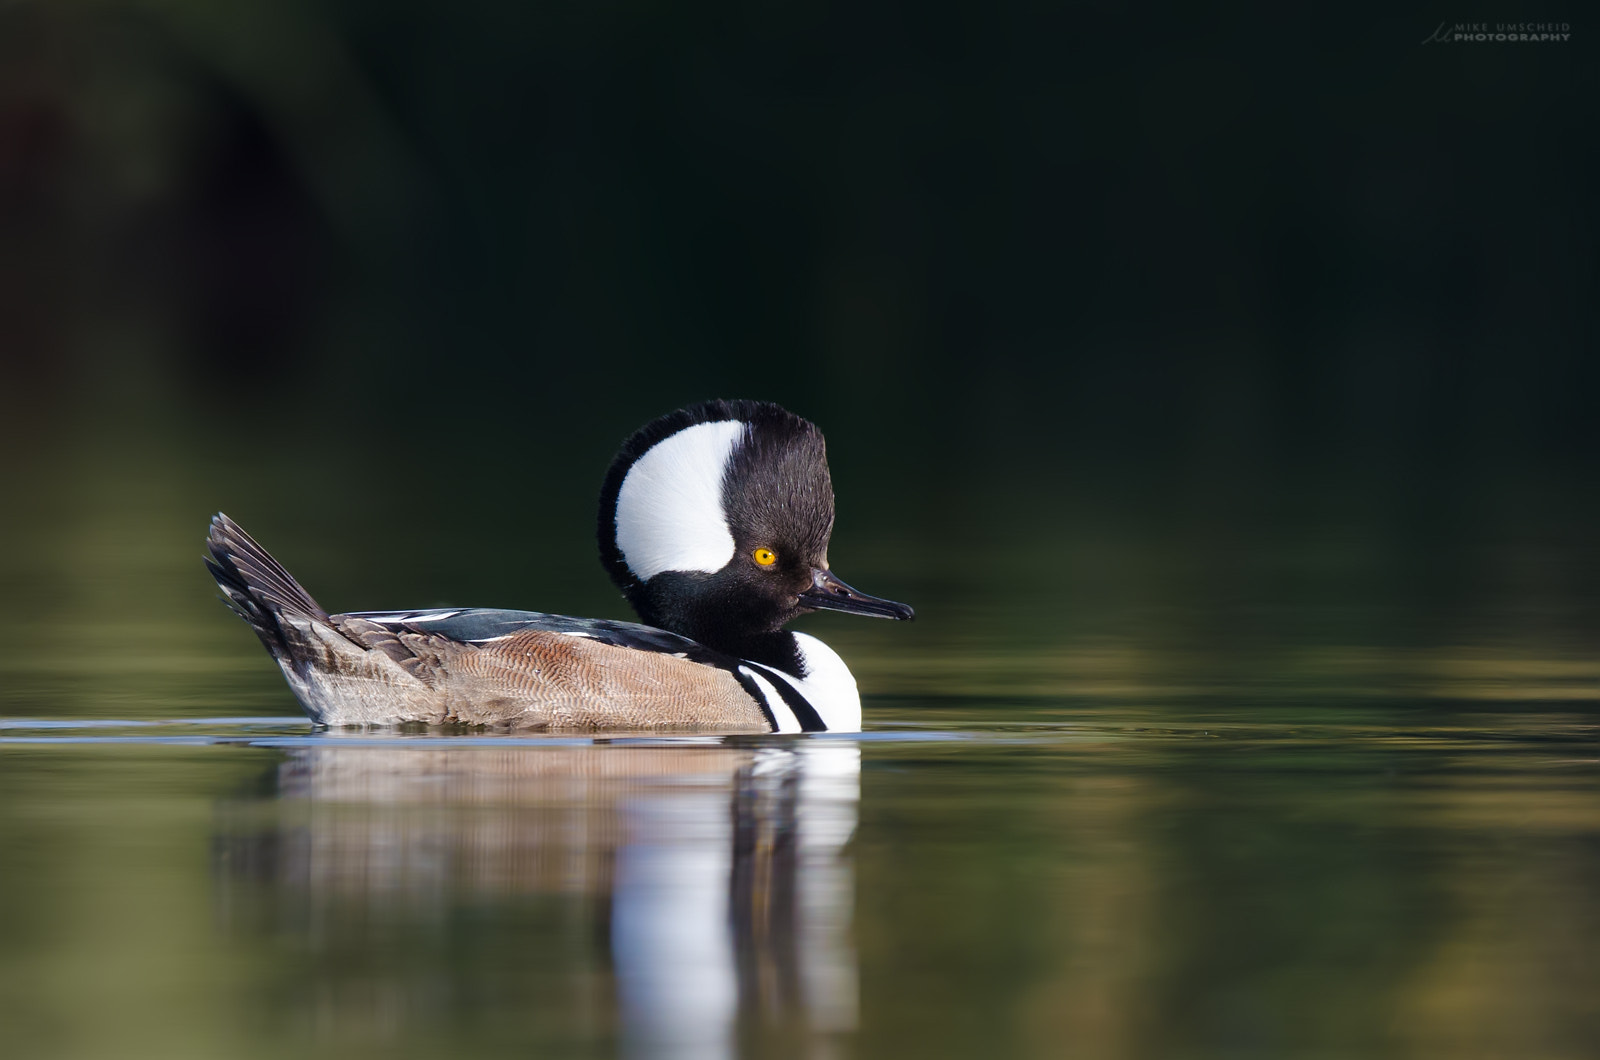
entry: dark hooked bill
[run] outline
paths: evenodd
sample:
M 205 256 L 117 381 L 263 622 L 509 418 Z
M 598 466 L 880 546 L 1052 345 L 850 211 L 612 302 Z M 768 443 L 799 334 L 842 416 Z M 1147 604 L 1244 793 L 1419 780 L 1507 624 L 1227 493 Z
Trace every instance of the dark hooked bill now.
M 828 570 L 814 570 L 812 587 L 799 594 L 799 602 L 805 607 L 900 620 L 914 619 L 914 610 L 908 605 L 863 594 L 845 583 Z

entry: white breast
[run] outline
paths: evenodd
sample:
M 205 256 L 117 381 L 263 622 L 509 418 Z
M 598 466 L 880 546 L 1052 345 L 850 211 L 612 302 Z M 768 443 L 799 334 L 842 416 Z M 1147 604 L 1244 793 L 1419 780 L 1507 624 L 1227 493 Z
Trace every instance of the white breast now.
M 858 732 L 861 728 L 862 713 L 856 681 L 841 657 L 822 641 L 805 633 L 793 633 L 807 676 L 794 683 L 818 712 L 828 731 L 837 732 Z
M 800 655 L 805 676 L 799 678 L 777 670 L 765 670 L 767 674 L 790 685 L 815 709 L 827 732 L 859 732 L 861 728 L 861 708 L 856 681 L 841 657 L 822 641 L 804 633 L 791 633 Z M 741 667 L 742 671 L 754 679 L 764 695 L 779 732 L 800 732 L 801 727 L 793 712 L 766 680 L 746 667 Z

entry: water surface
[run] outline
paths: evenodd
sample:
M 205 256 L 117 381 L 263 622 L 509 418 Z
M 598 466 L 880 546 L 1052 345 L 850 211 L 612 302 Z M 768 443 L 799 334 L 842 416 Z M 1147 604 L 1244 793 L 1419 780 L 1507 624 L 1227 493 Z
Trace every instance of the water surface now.
M 1265 719 L 1173 728 L 1141 711 L 911 700 L 875 705 L 872 730 L 857 737 L 614 740 L 315 733 L 292 718 L 224 718 L 140 725 L 8 719 L 0 736 L 0 880 L 14 915 L 0 934 L 7 1033 L 32 1056 L 141 1055 L 728 1055 L 755 1050 L 781 1055 L 1590 1055 L 1600 1026 L 1594 940 L 1600 927 L 1600 741 L 1586 720 L 1563 712 L 1477 715 L 1472 725 L 1276 725 Z
M 8 495 L 28 502 L 0 537 L 0 1009 L 8 1051 L 26 1057 L 674 1056 L 1581 1057 L 1600 1054 L 1600 662 L 1594 658 L 1598 564 L 1586 535 L 1556 526 L 1496 540 L 1304 532 L 1240 550 L 1200 536 L 1028 527 L 977 543 L 931 525 L 835 540 L 834 561 L 857 585 L 918 606 L 913 625 L 814 616 L 803 623 L 847 658 L 865 691 L 866 731 L 858 736 L 624 739 L 313 732 L 251 634 L 218 603 L 197 558 L 217 485 L 197 447 L 154 451 L 60 453 L 9 469 Z M 258 509 L 294 513 L 288 494 L 316 489 L 324 517 L 244 519 L 331 608 L 482 604 L 623 617 L 578 531 L 530 523 L 526 547 L 486 565 L 469 511 L 432 516 L 409 500 L 344 501 L 312 462 L 275 504 L 268 465 L 254 478 Z M 350 537 L 344 506 L 405 535 Z

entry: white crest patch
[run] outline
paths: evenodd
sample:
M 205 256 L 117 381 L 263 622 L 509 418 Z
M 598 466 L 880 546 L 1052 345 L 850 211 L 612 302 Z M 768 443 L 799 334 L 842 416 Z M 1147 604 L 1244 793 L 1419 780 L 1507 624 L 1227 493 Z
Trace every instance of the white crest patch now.
M 742 421 L 723 421 L 693 425 L 659 442 L 640 457 L 628 471 L 619 489 L 615 519 L 617 544 L 630 571 L 643 582 L 665 571 L 715 572 L 732 560 L 736 544 L 726 522 L 722 504 L 722 480 L 729 458 L 747 426 Z

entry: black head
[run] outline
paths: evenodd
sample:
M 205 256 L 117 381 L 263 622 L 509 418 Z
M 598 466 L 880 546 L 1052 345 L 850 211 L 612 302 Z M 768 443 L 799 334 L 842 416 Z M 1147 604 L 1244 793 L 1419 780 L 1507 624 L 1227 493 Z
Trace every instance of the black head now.
M 822 435 L 814 425 L 771 403 L 714 400 L 671 413 L 643 427 L 626 441 L 610 468 L 601 493 L 598 532 L 602 562 L 644 622 L 687 636 L 720 650 L 739 653 L 751 638 L 772 633 L 800 614 L 823 608 L 893 618 L 912 618 L 910 607 L 858 594 L 830 574 L 827 552 L 834 518 L 834 501 Z

